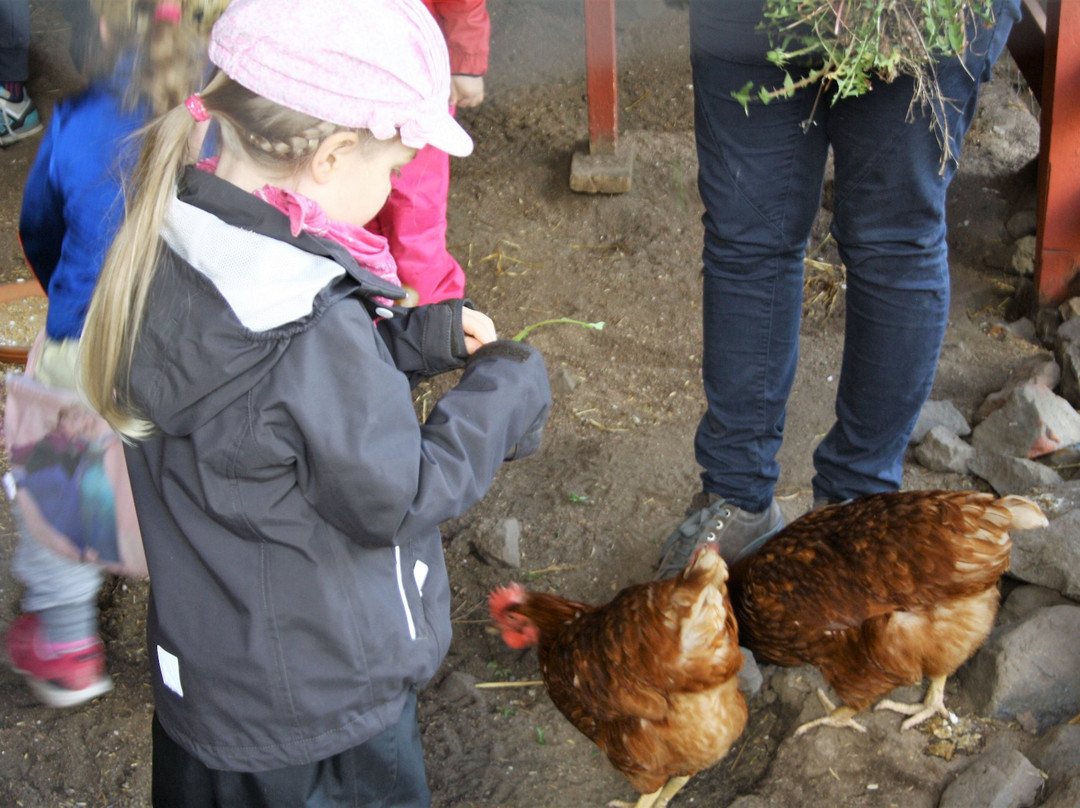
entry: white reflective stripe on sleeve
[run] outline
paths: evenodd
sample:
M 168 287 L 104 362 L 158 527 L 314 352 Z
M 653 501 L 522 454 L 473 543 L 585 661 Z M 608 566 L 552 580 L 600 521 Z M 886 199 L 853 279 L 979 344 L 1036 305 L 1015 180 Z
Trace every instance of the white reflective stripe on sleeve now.
M 409 606 L 403 581 L 400 546 L 394 546 L 397 583 L 399 592 L 403 605 L 408 624 L 410 638 L 416 640 L 417 636 L 415 624 Z

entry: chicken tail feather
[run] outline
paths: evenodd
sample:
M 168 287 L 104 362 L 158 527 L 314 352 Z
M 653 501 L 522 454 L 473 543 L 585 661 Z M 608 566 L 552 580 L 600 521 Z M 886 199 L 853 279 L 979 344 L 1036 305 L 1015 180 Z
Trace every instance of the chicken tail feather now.
M 1011 527 L 1017 530 L 1035 529 L 1045 527 L 1049 524 L 1047 518 L 1039 506 L 1031 500 L 1020 496 L 1010 495 L 1001 498 L 998 503 L 1009 510 L 1012 518 Z

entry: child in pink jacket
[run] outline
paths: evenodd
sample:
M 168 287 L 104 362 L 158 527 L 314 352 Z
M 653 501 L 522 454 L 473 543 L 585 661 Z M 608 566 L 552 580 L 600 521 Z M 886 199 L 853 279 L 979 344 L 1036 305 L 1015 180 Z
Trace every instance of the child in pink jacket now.
M 430 145 L 424 147 L 393 181 L 392 192 L 385 206 L 366 228 L 387 237 L 402 284 L 417 294 L 404 305 L 428 304 L 464 296 L 465 272 L 447 249 L 446 240 L 448 195 L 450 174 L 449 155 Z M 447 42 L 452 76 L 451 96 L 448 102 L 451 108 L 479 106 L 484 96 L 484 75 L 487 71 L 490 36 L 490 23 L 485 0 L 422 0 L 437 21 Z

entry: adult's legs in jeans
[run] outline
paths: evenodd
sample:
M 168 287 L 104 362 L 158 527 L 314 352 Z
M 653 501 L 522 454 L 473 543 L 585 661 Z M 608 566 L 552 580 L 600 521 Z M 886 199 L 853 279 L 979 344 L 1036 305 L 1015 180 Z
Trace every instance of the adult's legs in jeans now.
M 867 95 L 838 102 L 827 114 L 827 129 L 834 151 L 836 180 L 833 231 L 848 273 L 847 308 L 844 354 L 836 405 L 836 422 L 815 453 L 814 496 L 836 500 L 900 488 L 904 452 L 917 416 L 931 389 L 948 316 L 949 278 L 945 220 L 946 191 L 957 166 L 954 160 L 942 166 L 942 147 L 924 117 L 905 123 L 914 89 L 910 80 L 902 78 L 891 84 L 879 84 Z M 952 152 L 956 157 L 975 110 L 979 83 L 989 78 L 1016 14 L 1015 1 L 999 3 L 996 29 L 979 28 L 965 64 L 945 62 L 936 74 L 947 103 L 946 113 Z
M 728 62 L 698 51 L 692 56 L 695 93 L 695 128 L 699 160 L 699 189 L 704 203 L 703 376 L 708 408 L 697 430 L 695 449 L 705 491 L 715 493 L 745 511 L 759 512 L 769 506 L 779 471 L 776 455 L 782 439 L 786 407 L 796 368 L 803 285 L 805 246 L 818 208 L 828 145 L 824 132 L 814 125 L 805 131 L 801 125 L 813 112 L 814 92 L 801 92 L 794 99 L 750 107 L 749 114 L 730 95 L 750 80 L 757 86 L 774 86 L 779 82 L 775 67 Z

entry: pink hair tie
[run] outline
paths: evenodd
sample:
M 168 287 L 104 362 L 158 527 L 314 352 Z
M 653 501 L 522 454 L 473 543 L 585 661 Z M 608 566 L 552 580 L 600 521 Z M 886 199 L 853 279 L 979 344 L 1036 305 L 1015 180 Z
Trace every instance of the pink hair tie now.
M 163 2 L 156 7 L 154 15 L 154 22 L 167 22 L 177 25 L 181 22 L 182 16 L 182 11 L 181 4 L 176 2 Z
M 199 94 L 193 93 L 184 102 L 186 107 L 194 120 L 199 123 L 209 120 L 211 116 L 205 107 Z

